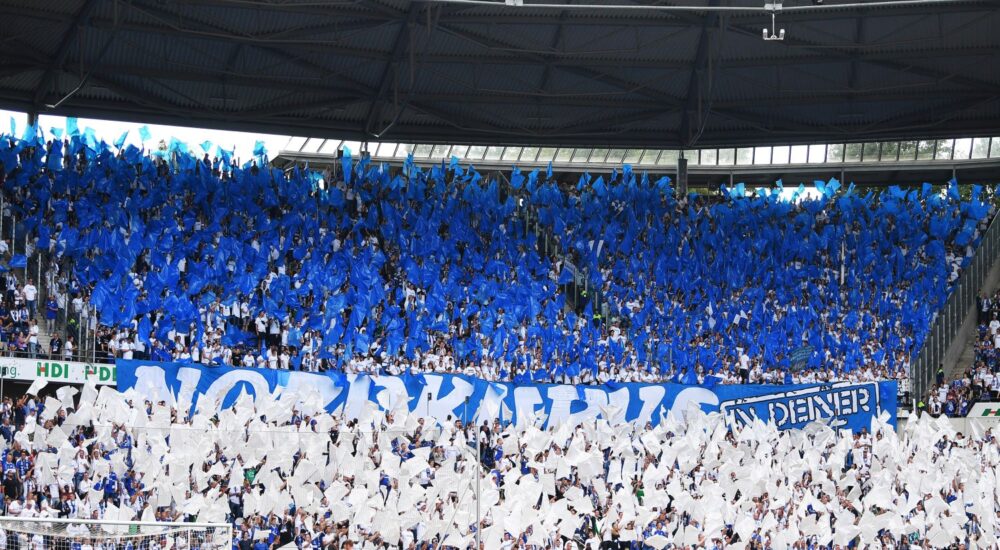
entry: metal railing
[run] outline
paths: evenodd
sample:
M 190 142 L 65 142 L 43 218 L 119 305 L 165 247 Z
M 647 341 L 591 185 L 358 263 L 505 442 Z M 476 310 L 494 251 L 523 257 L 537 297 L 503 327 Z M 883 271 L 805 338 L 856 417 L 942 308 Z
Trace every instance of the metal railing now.
M 927 337 L 916 359 L 911 365 L 910 376 L 914 399 L 923 399 L 932 385 L 936 371 L 956 337 L 970 311 L 974 310 L 983 284 L 1000 250 L 1000 215 L 995 215 L 986 230 L 971 262 L 964 269 L 956 285 L 943 307 L 937 312 Z

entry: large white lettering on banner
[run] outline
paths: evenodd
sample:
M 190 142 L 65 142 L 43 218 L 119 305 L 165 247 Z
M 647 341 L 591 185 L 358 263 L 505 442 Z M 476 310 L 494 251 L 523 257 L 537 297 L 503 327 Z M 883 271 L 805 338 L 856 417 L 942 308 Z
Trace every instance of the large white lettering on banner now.
M 70 361 L 5 357 L 0 357 L 0 378 L 7 380 L 29 381 L 44 380 L 54 383 L 64 383 L 83 384 L 91 380 L 100 385 L 113 385 L 117 383 L 117 371 L 115 365 Z
M 497 419 L 519 423 L 538 422 L 551 424 L 602 417 L 616 423 L 627 422 L 657 423 L 670 410 L 680 415 L 695 406 L 706 412 L 723 412 L 731 422 L 746 423 L 758 419 L 774 422 L 780 429 L 797 428 L 818 420 L 839 428 L 854 430 L 870 427 L 873 418 L 887 412 L 891 424 L 895 426 L 896 382 L 795 385 L 717 385 L 712 387 L 672 384 L 611 383 L 594 386 L 498 383 L 460 375 L 433 374 L 389 376 L 328 372 L 320 374 L 268 369 L 251 369 L 121 360 L 117 362 L 118 390 L 135 390 L 147 399 L 170 402 L 181 408 L 231 406 L 243 392 L 252 396 L 279 392 L 294 399 L 318 399 L 327 411 L 338 412 L 357 419 L 370 407 L 392 410 L 399 407 L 441 420 L 460 419 L 467 422 Z

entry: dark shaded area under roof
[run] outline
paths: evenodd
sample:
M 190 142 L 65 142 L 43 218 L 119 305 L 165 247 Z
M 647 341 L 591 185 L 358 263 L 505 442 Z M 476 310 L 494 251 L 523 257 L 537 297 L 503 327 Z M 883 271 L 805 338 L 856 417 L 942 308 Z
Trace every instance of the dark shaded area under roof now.
M 387 0 L 0 0 L 0 107 L 36 112 L 358 140 L 524 144 L 684 147 L 968 136 L 996 132 L 1000 121 L 1000 0 L 967 1 L 951 4 L 829 9 L 778 15 L 787 37 L 783 42 L 764 42 L 760 34 L 771 18 L 759 13 L 543 10 Z M 693 0 L 722 5 L 718 0 Z

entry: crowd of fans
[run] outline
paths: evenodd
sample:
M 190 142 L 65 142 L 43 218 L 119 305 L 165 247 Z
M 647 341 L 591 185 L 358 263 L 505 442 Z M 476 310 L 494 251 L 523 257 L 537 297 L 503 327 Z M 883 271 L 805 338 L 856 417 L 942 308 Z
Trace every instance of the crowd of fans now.
M 1000 401 L 1000 290 L 992 295 L 982 295 L 978 302 L 977 323 L 978 331 L 974 349 L 974 361 L 961 377 L 950 381 L 946 380 L 943 365 L 938 370 L 936 383 L 928 397 L 927 410 L 934 415 L 944 415 L 964 418 L 972 405 L 979 401 Z
M 701 380 L 712 374 L 726 382 L 777 382 L 904 378 L 935 314 L 993 212 L 993 189 L 976 188 L 963 200 L 954 184 L 946 191 L 892 189 L 862 196 L 832 181 L 817 199 L 783 200 L 774 192 L 744 193 L 740 187 L 717 197 L 676 197 L 665 178 L 653 183 L 628 171 L 567 186 L 536 172 L 526 176 L 515 170 L 505 187 L 452 163 L 423 171 L 407 163 L 401 173 L 347 158 L 340 178 L 296 170 L 286 173 L 257 160 L 238 166 L 227 153 L 198 160 L 178 144 L 148 154 L 130 145 L 114 149 L 85 134 L 44 142 L 41 137 L 0 141 L 0 186 L 18 235 L 26 236 L 24 255 L 10 246 L 3 337 L 11 348 L 71 358 L 80 348 L 81 327 L 92 336 L 99 360 L 119 357 L 294 370 L 398 373 L 406 370 L 463 373 L 489 379 L 558 382 Z M 46 255 L 41 292 L 18 271 L 37 249 Z M 37 322 L 66 335 L 39 351 Z M 551 234 L 551 249 L 541 243 Z
M 368 407 L 356 421 L 325 413 L 317 397 L 309 394 L 243 398 L 231 409 L 200 411 L 188 416 L 164 403 L 145 402 L 112 390 L 85 386 L 79 396 L 68 387 L 40 400 L 31 394 L 2 402 L 3 515 L 15 517 L 234 522 L 233 550 L 269 550 L 288 543 L 305 549 L 394 548 L 402 549 L 474 548 L 477 534 L 485 550 L 580 548 L 686 549 L 691 548 L 995 548 L 1000 531 L 997 477 L 1000 447 L 990 430 L 966 436 L 925 415 L 898 434 L 881 420 L 854 436 L 816 423 L 802 430 L 781 431 L 760 422 L 729 427 L 722 418 L 689 411 L 685 418 L 668 417 L 657 426 L 610 426 L 602 419 L 544 429 L 485 421 L 472 425 Z M 84 533 L 73 540 L 97 544 Z

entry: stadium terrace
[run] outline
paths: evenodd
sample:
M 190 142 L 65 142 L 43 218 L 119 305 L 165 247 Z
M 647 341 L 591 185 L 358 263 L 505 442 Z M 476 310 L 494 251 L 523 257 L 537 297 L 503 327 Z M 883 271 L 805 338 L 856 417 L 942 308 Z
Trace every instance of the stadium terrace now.
M 263 155 L 240 164 L 226 151 L 199 159 L 176 141 L 162 151 L 106 144 L 73 126 L 64 138 L 46 141 L 37 133 L 5 138 L 0 147 L 5 206 L 16 219 L 14 248 L 8 247 L 3 340 L 10 349 L 71 359 L 81 351 L 80 326 L 98 335 L 90 345 L 95 359 L 134 358 L 292 370 L 399 374 L 405 372 L 463 373 L 484 379 L 587 384 L 611 381 L 820 382 L 906 378 L 911 359 L 995 211 L 994 188 L 975 185 L 964 199 L 954 182 L 941 194 L 931 186 L 860 193 L 835 181 L 820 185 L 821 197 L 781 200 L 779 189 L 747 192 L 740 186 L 714 196 L 676 196 L 668 178 L 652 181 L 629 170 L 562 183 L 543 172 L 513 173 L 504 186 L 454 162 L 422 170 L 408 163 L 398 172 L 345 156 L 339 181 L 315 172 L 271 169 Z M 47 332 L 68 333 L 41 350 L 35 318 L 43 310 Z M 551 236 L 554 247 L 542 247 L 540 230 Z

